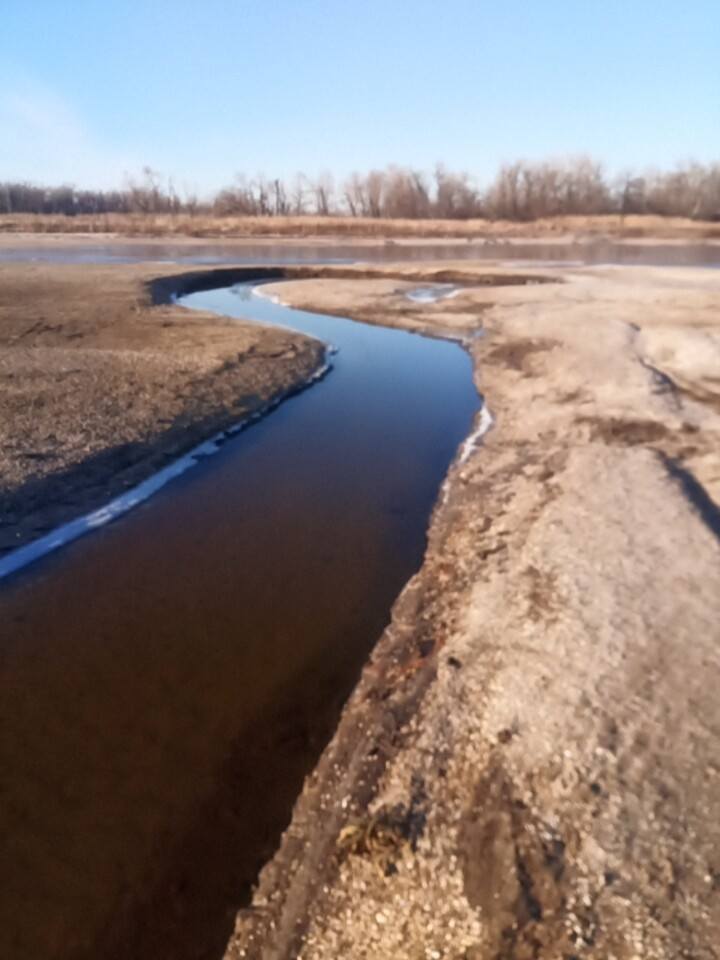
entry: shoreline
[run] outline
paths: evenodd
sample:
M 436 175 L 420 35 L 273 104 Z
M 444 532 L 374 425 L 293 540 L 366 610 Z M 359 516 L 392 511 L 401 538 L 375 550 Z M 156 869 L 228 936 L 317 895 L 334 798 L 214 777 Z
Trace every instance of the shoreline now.
M 325 377 L 333 369 L 329 359 L 333 349 L 327 348 L 321 365 L 304 379 L 268 400 L 266 404 L 248 413 L 244 419 L 221 430 L 201 442 L 130 489 L 112 498 L 106 503 L 91 512 L 83 514 L 53 529 L 47 534 L 16 549 L 0 555 L 0 581 L 85 535 L 117 519 L 158 493 L 170 482 L 197 465 L 207 457 L 219 452 L 223 444 L 269 414 L 281 404 Z
M 27 851 L 8 903 L 7 933 L 18 948 L 118 956 L 222 955 L 235 910 L 246 902 L 259 867 L 272 853 L 303 780 L 334 730 L 334 722 L 375 639 L 381 633 L 394 598 L 421 562 L 431 502 L 478 405 L 467 356 L 457 346 L 335 319 L 307 318 L 247 298 L 247 288 L 189 297 L 188 307 L 290 324 L 341 347 L 333 377 L 296 399 L 142 510 L 6 587 L 3 607 L 12 664 L 6 679 L 6 766 L 12 771 L 7 826 L 16 848 Z M 419 476 L 402 453 L 427 450 L 431 459 Z M 46 823 L 58 825 L 59 844 L 35 850 L 35 836 L 49 834 Z M 65 883 L 48 868 L 61 850 Z M 386 477 L 365 469 L 374 460 L 387 466 Z M 33 808 L 35 830 L 15 815 Z M 391 400 L 387 415 L 373 400 L 381 395 Z M 47 897 L 34 893 L 43 881 L 53 892 Z M 73 783 L 72 799 L 64 806 L 66 783 Z M 448 401 L 436 410 L 435 389 Z M 394 371 L 406 370 L 406 380 L 398 385 Z M 345 566 L 348 557 L 360 558 L 353 571 Z M 286 725 L 302 733 L 286 740 Z
M 0 579 L 34 559 L 33 544 L 42 541 L 42 555 L 54 549 L 57 536 L 76 538 L 111 506 L 114 517 L 146 497 L 143 492 L 159 476 L 175 476 L 178 463 L 192 456 L 193 448 L 262 415 L 315 379 L 327 363 L 325 346 L 289 329 L 188 311 L 174 302 L 178 295 L 246 280 L 273 281 L 295 277 L 393 277 L 431 281 L 440 278 L 516 284 L 543 278 L 528 271 L 397 267 L 233 267 L 194 269 L 168 266 L 159 274 L 146 264 L 88 267 L 0 264 L 0 277 L 16 284 L 30 302 L 20 311 L 15 298 L 5 308 L 12 323 L 4 335 L 8 348 L 0 374 L 19 394 L 5 399 L 11 408 L 3 420 L 10 429 L 14 409 L 34 407 L 38 378 L 47 396 L 25 424 L 27 435 L 7 437 L 4 458 L 3 516 L 0 522 Z M 83 300 L 60 324 L 48 324 L 42 312 L 49 308 L 26 289 L 36 283 L 52 298 L 68 279 L 77 286 L 73 292 Z M 74 435 L 85 429 L 85 409 L 100 402 L 90 390 L 110 394 L 110 419 L 92 427 L 92 449 L 71 447 Z M 162 332 L 179 330 L 179 345 L 190 366 L 186 373 L 163 362 L 145 378 L 142 363 L 146 357 L 155 364 L 159 350 L 173 352 L 173 339 L 164 346 Z M 121 285 L 111 328 L 84 319 L 90 307 L 102 312 L 104 291 L 93 288 L 110 280 Z M 153 416 L 138 425 L 125 385 L 128 357 L 143 403 Z M 80 411 L 68 424 L 59 410 L 55 390 L 69 378 Z M 196 353 L 209 335 L 219 342 L 200 368 L 203 397 L 196 397 Z M 126 342 L 125 328 L 145 325 L 138 345 Z M 94 367 L 99 358 L 108 368 L 108 383 L 100 382 Z M 166 399 L 158 398 L 160 376 L 171 388 Z M 22 369 L 29 365 L 28 384 Z

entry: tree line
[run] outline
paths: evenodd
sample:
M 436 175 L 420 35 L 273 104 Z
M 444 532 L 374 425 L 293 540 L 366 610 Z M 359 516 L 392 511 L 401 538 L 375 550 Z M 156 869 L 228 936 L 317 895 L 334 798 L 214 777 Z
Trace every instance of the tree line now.
M 581 157 L 565 161 L 517 162 L 502 165 L 491 183 L 482 189 L 468 173 L 450 171 L 439 164 L 431 174 L 407 167 L 391 166 L 338 180 L 327 172 L 314 177 L 299 173 L 288 179 L 238 175 L 233 183 L 203 201 L 192 190 L 177 191 L 175 184 L 147 166 L 138 178 L 128 178 L 122 189 L 107 191 L 81 189 L 68 185 L 48 187 L 22 182 L 0 182 L 0 214 L 28 213 L 58 215 L 103 214 L 199 214 L 217 216 L 342 216 L 372 218 L 439 219 L 487 218 L 526 221 L 558 215 L 629 214 L 654 214 L 706 220 L 720 220 L 720 164 L 689 163 L 670 171 L 651 171 L 644 174 L 628 173 L 608 179 L 600 164 L 589 158 Z

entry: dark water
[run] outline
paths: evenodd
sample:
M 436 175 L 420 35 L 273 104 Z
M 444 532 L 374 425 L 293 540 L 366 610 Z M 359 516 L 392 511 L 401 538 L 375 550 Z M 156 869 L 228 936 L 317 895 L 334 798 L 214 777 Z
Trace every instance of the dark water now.
M 0 904 L 0 955 L 24 960 L 66 958 L 211 958 L 221 956 L 238 907 L 244 903 L 260 864 L 272 854 L 304 775 L 314 764 L 367 655 L 388 621 L 392 601 L 421 562 L 428 516 L 445 472 L 478 407 L 469 358 L 458 345 L 339 319 L 295 312 L 240 292 L 224 290 L 191 295 L 186 304 L 291 325 L 329 341 L 339 347 L 330 376 L 289 401 L 128 516 L 40 561 L 0 588 L 0 791 L 3 876 Z
M 558 263 L 720 267 L 720 245 L 699 244 L 677 245 L 626 245 L 609 242 L 574 244 L 509 243 L 411 244 L 360 245 L 340 242 L 331 244 L 254 243 L 250 241 L 227 243 L 221 241 L 199 244 L 170 242 L 161 243 L 123 242 L 108 244 L 97 242 L 63 244 L 39 243 L 34 247 L 24 245 L 15 250 L 10 247 L 0 247 L 0 261 L 30 261 L 64 263 L 126 263 L 151 261 L 213 265 L 220 264 L 272 264 L 374 262 L 405 262 L 435 260 L 492 260 L 525 261 L 531 263 Z

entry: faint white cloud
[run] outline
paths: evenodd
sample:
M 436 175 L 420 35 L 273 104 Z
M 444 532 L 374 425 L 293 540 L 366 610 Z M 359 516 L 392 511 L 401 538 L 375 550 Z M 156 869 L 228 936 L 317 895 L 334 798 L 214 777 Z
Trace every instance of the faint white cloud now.
M 120 186 L 126 173 L 138 170 L 141 165 L 135 158 L 100 142 L 70 103 L 51 91 L 34 87 L 0 91 L 0 179 L 17 179 L 49 184 L 70 183 L 83 187 L 103 188 Z

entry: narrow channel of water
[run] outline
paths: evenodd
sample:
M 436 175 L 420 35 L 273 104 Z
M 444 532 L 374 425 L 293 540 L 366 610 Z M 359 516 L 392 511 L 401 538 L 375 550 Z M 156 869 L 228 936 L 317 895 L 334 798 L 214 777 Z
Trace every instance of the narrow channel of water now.
M 0 833 L 8 847 L 0 909 L 3 955 L 61 960 L 92 958 L 218 958 L 260 866 L 273 852 L 304 777 L 322 751 L 363 662 L 388 621 L 392 602 L 422 560 L 428 518 L 443 477 L 479 406 L 468 355 L 456 344 L 281 307 L 242 288 L 192 294 L 185 305 L 295 327 L 337 346 L 329 377 L 290 400 L 126 517 L 50 555 L 0 587 L 0 770 Z

